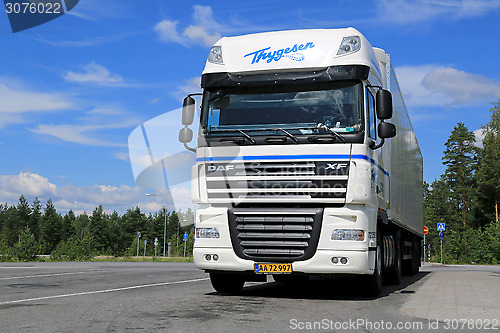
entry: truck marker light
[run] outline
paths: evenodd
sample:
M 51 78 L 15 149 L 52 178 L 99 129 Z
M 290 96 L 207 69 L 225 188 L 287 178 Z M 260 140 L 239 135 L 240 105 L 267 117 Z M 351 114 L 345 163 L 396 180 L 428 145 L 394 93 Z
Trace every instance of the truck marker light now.
M 223 64 L 222 51 L 221 46 L 213 46 L 209 52 L 208 61 L 215 64 Z
M 361 46 L 361 40 L 359 36 L 350 36 L 348 37 L 344 37 L 337 53 L 337 56 L 342 55 L 344 55 L 354 53 L 360 50 Z

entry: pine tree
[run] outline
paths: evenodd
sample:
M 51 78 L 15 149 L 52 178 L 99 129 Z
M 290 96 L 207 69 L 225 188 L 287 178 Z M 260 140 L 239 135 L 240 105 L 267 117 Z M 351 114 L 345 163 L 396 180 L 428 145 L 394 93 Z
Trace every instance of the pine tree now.
M 39 237 L 39 228 L 42 222 L 42 216 L 41 211 L 42 207 L 40 202 L 38 198 L 35 198 L 31 207 L 31 211 L 30 222 L 29 224 L 30 230 L 33 234 L 36 240 L 38 241 Z
M 28 202 L 22 194 L 20 198 L 19 197 L 19 202 L 16 208 L 17 210 L 17 224 L 15 232 L 18 234 L 26 227 L 30 226 L 30 221 L 31 209 Z
M 60 240 L 60 236 L 61 216 L 57 212 L 55 207 L 51 199 L 49 199 L 46 204 L 42 220 L 42 224 L 40 230 L 40 243 L 42 252 L 46 254 L 50 254 L 56 247 Z
M 450 202 L 452 209 L 450 217 L 452 219 L 452 223 L 459 220 L 465 228 L 473 219 L 472 211 L 473 203 L 473 199 L 476 193 L 474 175 L 476 164 L 476 158 L 475 135 L 462 123 L 458 123 L 454 128 L 449 138 L 445 144 L 446 148 L 444 152 L 443 163 L 446 167 L 444 178 L 446 185 L 449 189 Z
M 94 209 L 93 213 L 90 217 L 90 223 L 88 224 L 88 228 L 89 234 L 93 236 L 93 245 L 96 252 L 100 254 L 104 254 L 106 249 L 108 245 L 107 222 L 107 215 L 103 211 L 102 204 L 100 206 Z
M 483 148 L 480 153 L 479 163 L 477 173 L 479 192 L 479 209 L 484 217 L 483 224 L 487 224 L 490 221 L 494 221 L 498 227 L 499 222 L 500 202 L 500 102 L 496 102 L 491 110 L 491 119 L 483 128 L 484 139 L 483 142 Z

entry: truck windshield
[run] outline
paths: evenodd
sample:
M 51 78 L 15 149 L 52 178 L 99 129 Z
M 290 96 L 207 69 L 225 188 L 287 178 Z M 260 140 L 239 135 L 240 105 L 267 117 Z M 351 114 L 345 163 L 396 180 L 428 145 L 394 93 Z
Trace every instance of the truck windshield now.
M 362 125 L 362 83 L 358 81 L 336 81 L 305 86 L 301 85 L 293 86 L 225 88 L 205 91 L 204 96 L 201 118 L 202 127 L 205 134 L 218 136 L 233 131 L 243 131 L 251 135 L 267 135 L 264 130 L 286 129 L 294 135 L 311 134 L 311 129 L 324 125 L 334 131 L 340 133 L 360 132 Z

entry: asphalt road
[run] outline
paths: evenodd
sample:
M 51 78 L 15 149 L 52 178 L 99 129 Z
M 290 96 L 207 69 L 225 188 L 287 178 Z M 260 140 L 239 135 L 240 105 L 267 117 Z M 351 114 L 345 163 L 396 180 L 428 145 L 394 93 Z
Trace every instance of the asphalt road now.
M 376 298 L 365 298 L 357 281 L 341 280 L 315 280 L 304 286 L 290 286 L 272 282 L 262 283 L 248 283 L 238 296 L 224 296 L 215 292 L 211 287 L 207 274 L 194 268 L 192 263 L 109 263 L 96 262 L 92 263 L 0 263 L 0 332 L 218 332 L 236 332 L 330 331 L 375 332 L 400 331 L 405 332 L 445 332 L 444 324 L 403 314 L 402 310 L 407 302 L 432 275 L 434 271 L 449 270 L 487 271 L 500 274 L 500 267 L 480 267 L 476 266 L 456 267 L 422 267 L 418 276 L 404 277 L 401 286 L 385 286 L 381 295 Z M 464 328 L 466 332 L 477 331 Z

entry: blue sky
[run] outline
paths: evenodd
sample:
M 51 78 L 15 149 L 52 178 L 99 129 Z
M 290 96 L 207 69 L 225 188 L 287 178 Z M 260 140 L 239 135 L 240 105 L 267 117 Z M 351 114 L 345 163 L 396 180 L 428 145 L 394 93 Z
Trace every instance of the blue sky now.
M 444 171 L 441 161 L 444 144 L 457 122 L 463 122 L 472 131 L 477 131 L 488 120 L 491 103 L 500 99 L 500 69 L 498 65 L 500 20 L 500 1 L 429 1 L 405 1 L 401 0 L 304 2 L 295 0 L 238 2 L 234 1 L 142 1 L 80 0 L 79 4 L 68 14 L 43 25 L 15 34 L 11 32 L 6 12 L 0 10 L 0 157 L 0 203 L 16 204 L 20 195 L 24 195 L 31 201 L 37 196 L 43 203 L 51 197 L 59 211 L 91 212 L 96 205 L 103 204 L 105 210 L 123 212 L 129 207 L 139 206 L 147 212 L 159 209 L 165 199 L 161 190 L 158 197 L 145 197 L 146 190 L 136 187 L 128 155 L 128 136 L 139 125 L 166 112 L 180 107 L 182 99 L 187 93 L 200 91 L 199 80 L 210 47 L 219 37 L 266 31 L 291 29 L 355 27 L 363 33 L 373 46 L 384 48 L 391 56 L 424 158 L 424 179 L 430 183 Z M 189 192 L 179 191 L 179 208 L 189 208 Z

